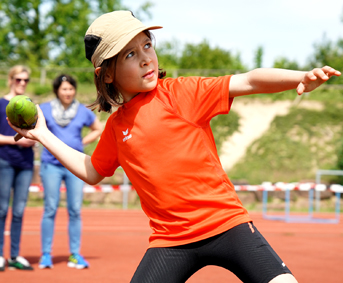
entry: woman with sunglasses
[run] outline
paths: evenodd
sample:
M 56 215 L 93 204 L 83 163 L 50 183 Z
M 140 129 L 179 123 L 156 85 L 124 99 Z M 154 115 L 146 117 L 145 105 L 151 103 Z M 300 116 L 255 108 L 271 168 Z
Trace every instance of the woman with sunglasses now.
M 13 188 L 12 215 L 10 230 L 10 237 L 11 241 L 10 256 L 8 259 L 8 267 L 12 269 L 27 270 L 34 270 L 27 260 L 19 255 L 20 242 L 23 216 L 26 205 L 29 189 L 32 180 L 34 153 L 32 148 L 36 143 L 30 139 L 23 138 L 16 142 L 13 138 L 16 132 L 9 126 L 6 120 L 6 107 L 11 99 L 17 95 L 21 95 L 25 93 L 27 85 L 29 81 L 30 72 L 28 68 L 24 66 L 18 65 L 11 68 L 8 74 L 8 79 L 9 93 L 0 99 L 0 271 L 4 271 L 6 263 L 3 252 L 5 224 L 9 206 L 12 188 Z

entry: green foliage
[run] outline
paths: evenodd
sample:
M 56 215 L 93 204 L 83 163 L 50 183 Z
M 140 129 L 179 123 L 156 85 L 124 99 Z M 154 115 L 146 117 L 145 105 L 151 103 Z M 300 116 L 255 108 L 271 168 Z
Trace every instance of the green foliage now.
M 158 57 L 159 65 L 160 68 L 167 69 L 177 69 L 179 66 L 180 43 L 176 40 L 172 40 L 174 41 L 164 42 L 160 43 L 156 49 L 156 53 Z
M 286 69 L 293 70 L 300 70 L 300 68 L 297 62 L 295 61 L 291 61 L 284 57 L 278 57 L 274 62 L 274 63 L 273 67 L 276 68 Z
M 217 149 L 219 153 L 223 142 L 230 136 L 235 132 L 239 130 L 239 117 L 237 113 L 232 110 L 231 110 L 229 114 L 227 115 L 219 115 L 215 117 L 211 120 L 211 127 L 215 141 Z
M 36 95 L 40 95 L 47 94 L 51 92 L 52 88 L 50 85 L 45 85 L 35 84 L 33 88 L 33 93 Z
M 343 170 L 343 139 L 341 139 L 341 142 L 340 140 L 337 156 L 337 170 Z M 339 176 L 338 178 L 337 176 L 337 183 L 342 184 L 343 184 L 343 176 Z
M 92 64 L 85 58 L 84 43 L 83 41 L 85 33 L 89 25 L 95 18 L 101 14 L 125 8 L 120 0 L 52 0 L 48 1 L 42 0 L 2 0 L 0 3 L 0 62 L 5 62 L 7 66 L 21 63 L 29 66 L 32 68 L 45 66 L 92 67 Z M 149 10 L 152 5 L 151 2 L 144 2 L 136 12 L 141 16 L 146 15 L 150 16 Z M 89 73 L 80 73 L 78 79 L 82 81 L 90 81 L 91 77 Z
M 49 39 L 46 28 L 41 28 L 47 25 L 42 16 L 39 7 L 41 4 L 42 0 L 2 0 L 0 3 L 1 22 L 0 20 L 0 61 L 5 61 L 14 64 L 21 62 L 31 66 L 38 66 L 48 59 L 48 47 Z
M 259 46 L 257 49 L 255 56 L 255 68 L 260 68 L 262 67 L 263 55 L 263 51 L 264 51 L 262 46 Z
M 218 48 L 220 47 L 211 48 L 207 40 L 205 40 L 199 44 L 186 44 L 180 59 L 179 68 L 184 69 L 215 69 L 240 70 L 246 70 L 242 63 L 239 55 L 232 55 L 230 51 L 228 51 Z
M 52 20 L 51 24 L 48 27 L 49 35 L 51 38 L 49 43 L 52 50 L 56 50 L 58 55 L 50 58 L 53 59 L 54 65 L 61 66 L 69 66 L 88 67 L 92 66 L 85 58 L 84 43 L 83 41 L 85 32 L 89 26 L 88 22 L 88 18 L 91 12 L 91 9 L 89 1 L 83 0 L 73 0 L 66 2 L 54 1 L 53 6 L 48 15 Z
M 6 80 L 0 80 L 0 89 L 3 89 L 7 87 L 6 82 Z
M 96 141 L 93 142 L 85 146 L 84 149 L 85 154 L 90 155 L 90 157 L 93 153 L 96 147 L 98 142 Z M 86 127 L 85 126 L 82 130 L 82 135 L 83 137 L 87 135 L 90 131 L 90 129 Z
M 159 67 L 167 71 L 167 76 L 177 77 L 178 76 L 220 76 L 244 71 L 246 69 L 243 65 L 239 54 L 233 55 L 229 51 L 218 48 L 220 47 L 211 48 L 208 42 L 205 40 L 199 44 L 186 44 L 183 48 L 178 40 L 174 39 L 175 40 L 160 43 L 156 49 L 159 61 Z
M 314 44 L 315 51 L 314 52 L 313 60 L 310 61 L 309 66 L 311 68 L 323 66 L 328 65 L 338 70 L 343 71 L 343 39 L 339 39 L 336 43 L 328 40 L 324 37 L 322 42 Z M 340 77 L 334 77 L 328 81 L 328 84 L 343 84 L 343 80 L 342 76 Z

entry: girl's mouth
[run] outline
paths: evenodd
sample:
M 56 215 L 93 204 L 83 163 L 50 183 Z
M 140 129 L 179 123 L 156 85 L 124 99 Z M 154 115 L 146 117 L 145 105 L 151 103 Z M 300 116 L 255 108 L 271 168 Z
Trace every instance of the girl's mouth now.
M 142 77 L 145 78 L 150 78 L 154 76 L 154 71 L 153 70 L 148 72 Z

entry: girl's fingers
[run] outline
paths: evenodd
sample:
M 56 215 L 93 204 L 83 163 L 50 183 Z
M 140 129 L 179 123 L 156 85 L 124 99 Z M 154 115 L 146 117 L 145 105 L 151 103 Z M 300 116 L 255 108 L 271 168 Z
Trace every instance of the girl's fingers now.
M 297 88 L 297 92 L 299 96 L 300 95 L 304 92 L 304 84 L 302 83 L 300 83 Z
M 324 73 L 329 77 L 334 76 L 340 76 L 341 74 L 342 73 L 329 66 L 324 66 L 326 67 L 321 68 Z
M 330 77 L 326 74 L 330 71 L 324 69 L 324 68 L 320 69 L 314 69 L 314 72 L 316 76 L 323 80 L 328 80 L 329 78 Z

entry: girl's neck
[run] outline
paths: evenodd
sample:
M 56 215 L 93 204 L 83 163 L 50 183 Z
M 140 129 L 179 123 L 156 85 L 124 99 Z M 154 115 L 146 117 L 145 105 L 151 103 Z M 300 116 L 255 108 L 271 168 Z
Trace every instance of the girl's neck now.
M 128 97 L 127 96 L 123 97 L 124 101 L 124 103 L 127 103 L 140 94 L 141 92 L 138 93 L 132 96 Z

